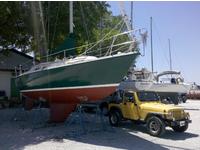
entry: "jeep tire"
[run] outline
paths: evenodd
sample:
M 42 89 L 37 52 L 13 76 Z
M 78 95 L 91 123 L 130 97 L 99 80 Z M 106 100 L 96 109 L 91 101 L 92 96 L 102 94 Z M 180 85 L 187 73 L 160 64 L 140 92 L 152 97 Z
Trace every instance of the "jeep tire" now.
M 150 135 L 155 136 L 160 136 L 164 134 L 165 130 L 165 124 L 163 120 L 156 116 L 152 116 L 148 118 L 147 121 L 147 129 Z
M 176 132 L 183 132 L 187 130 L 188 128 L 188 123 L 186 123 L 185 126 L 173 126 L 172 129 Z
M 109 122 L 111 126 L 119 126 L 119 124 L 121 121 L 121 115 L 119 111 L 115 110 L 114 110 L 110 112 L 109 115 Z

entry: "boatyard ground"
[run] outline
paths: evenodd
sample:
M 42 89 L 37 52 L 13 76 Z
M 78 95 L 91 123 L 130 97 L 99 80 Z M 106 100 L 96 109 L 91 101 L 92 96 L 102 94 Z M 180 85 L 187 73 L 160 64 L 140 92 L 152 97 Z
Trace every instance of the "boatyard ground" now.
M 167 129 L 166 134 L 160 138 L 150 136 L 146 131 L 145 126 L 135 125 L 131 122 L 124 122 L 120 127 L 116 128 L 111 128 L 106 117 L 102 123 L 95 115 L 87 115 L 88 118 L 84 121 L 83 125 L 85 125 L 85 130 L 82 129 L 80 123 L 77 119 L 75 114 L 69 119 L 67 123 L 55 124 L 50 124 L 46 123 L 48 118 L 48 110 L 46 109 L 34 110 L 27 112 L 20 109 L 4 109 L 0 110 L 0 149 L 5 150 L 11 149 L 15 150 L 19 149 L 34 150 L 42 149 L 40 150 L 77 150 L 84 149 L 88 150 L 101 149 L 108 149 L 106 150 L 115 149 L 135 149 L 145 150 L 150 149 L 157 150 L 161 149 L 194 150 L 200 150 L 200 101 L 196 100 L 189 100 L 184 104 L 180 104 L 180 106 L 185 107 L 188 112 L 190 113 L 192 121 L 188 129 L 185 133 L 174 133 L 171 129 Z

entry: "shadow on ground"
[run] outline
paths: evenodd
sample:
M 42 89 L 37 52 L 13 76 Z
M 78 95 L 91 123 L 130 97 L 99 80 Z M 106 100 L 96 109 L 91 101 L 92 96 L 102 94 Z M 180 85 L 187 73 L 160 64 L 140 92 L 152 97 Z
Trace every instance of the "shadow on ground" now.
M 183 141 L 184 140 L 191 138 L 197 137 L 200 135 L 196 134 L 190 133 L 186 131 L 186 132 L 181 133 L 175 132 L 172 130 L 167 130 L 166 133 L 161 137 L 164 139 L 179 140 Z
M 176 141 L 181 140 L 181 141 L 191 138 L 197 137 L 200 135 L 196 134 L 190 133 L 186 131 L 182 133 L 176 132 L 175 132 L 170 128 L 168 127 L 166 130 L 165 134 L 160 137 L 160 138 L 165 139 L 178 140 Z M 135 132 L 142 132 L 148 134 L 145 126 L 143 125 L 138 125 L 134 124 L 134 125 L 129 122 L 130 123 L 124 123 L 123 126 L 125 129 L 130 131 L 130 132 L 134 131 Z
M 100 146 L 116 148 L 123 149 L 147 149 L 150 147 L 155 150 L 166 149 L 160 145 L 151 142 L 134 135 L 133 135 L 126 131 L 128 130 L 124 130 L 120 128 L 116 128 L 111 131 L 105 131 L 101 130 L 93 132 L 89 132 L 85 134 L 81 134 L 78 136 L 70 136 L 70 135 L 66 133 L 71 131 L 62 125 L 52 127 L 35 129 L 35 130 L 30 129 L 26 128 L 22 130 L 23 129 L 14 129 L 17 130 L 11 133 L 8 133 L 3 137 L 0 138 L 1 139 L 0 146 L 1 144 L 1 149 L 12 150 L 24 149 L 27 146 L 35 145 L 39 144 L 43 142 L 50 141 L 59 142 L 60 144 L 64 144 L 64 140 L 66 140 L 75 141 L 80 143 L 91 144 L 96 146 Z M 74 144 L 74 145 L 76 149 L 76 144 Z
M 90 144 L 94 146 L 99 146 L 116 148 L 121 149 L 136 149 L 134 150 L 141 149 L 151 149 L 155 150 L 166 149 L 164 145 L 160 145 L 147 140 L 140 137 L 133 133 L 142 132 L 146 134 L 146 127 L 138 125 L 134 125 L 130 122 L 124 123 L 121 127 L 117 128 L 113 128 L 109 126 L 108 121 L 105 127 L 107 128 L 100 128 L 102 124 L 98 122 L 94 123 L 93 121 L 87 122 L 86 126 L 88 130 L 86 133 L 76 132 L 80 127 L 80 125 L 75 123 L 68 126 L 65 124 L 49 124 L 39 121 L 39 127 L 33 119 L 35 115 L 37 120 L 41 119 L 45 121 L 45 118 L 40 118 L 40 115 L 37 112 L 36 116 L 33 111 L 29 114 L 26 114 L 25 119 L 20 121 L 13 120 L 13 113 L 11 110 L 5 111 L 0 110 L 0 118 L 2 118 L 0 121 L 0 141 L 1 149 L 12 150 L 24 149 L 25 148 L 32 145 L 34 146 L 42 143 L 47 141 L 51 141 L 56 143 L 63 144 L 63 147 L 67 149 L 67 144 L 71 141 L 79 142 L 73 144 L 74 148 L 79 149 L 76 147 L 78 144 L 80 149 L 80 144 Z M 188 138 L 196 137 L 199 135 L 188 133 L 175 133 L 172 131 L 168 130 L 162 138 L 167 139 L 180 140 L 184 140 Z M 69 134 L 74 132 L 74 131 L 79 134 Z M 37 125 L 35 129 L 33 125 Z M 41 117 L 45 117 L 45 115 L 41 116 Z M 66 143 L 66 140 L 70 141 Z M 92 130 L 97 129 L 99 130 Z M 69 145 L 72 146 L 72 144 Z
M 112 128 L 108 125 L 106 125 L 110 128 L 104 130 L 102 129 L 94 131 L 90 130 L 90 131 L 84 134 L 80 134 L 72 137 L 69 133 L 76 129 L 76 125 L 72 125 L 67 127 L 65 124 L 56 124 L 50 125 L 44 122 L 39 122 L 41 126 L 36 126 L 39 128 L 32 128 L 33 124 L 38 125 L 30 118 L 36 115 L 31 114 L 32 112 L 30 114 L 26 114 L 26 117 L 22 120 L 13 120 L 13 111 L 11 110 L 4 111 L 0 110 L 0 118 L 2 118 L 0 121 L 0 141 L 1 149 L 11 150 L 15 150 L 27 148 L 27 146 L 35 146 L 44 142 L 48 141 L 52 141 L 61 144 L 63 144 L 64 148 L 67 147 L 65 140 L 74 141 L 79 142 L 74 144 L 74 148 L 78 148 L 76 146 L 77 144 L 80 146 L 81 143 L 86 144 L 90 144 L 94 146 L 99 146 L 116 148 L 123 149 L 149 149 L 150 146 L 153 150 L 167 149 L 158 144 L 153 143 L 147 140 L 141 138 L 135 135 L 130 134 L 127 129 L 126 131 L 122 128 Z M 92 129 L 99 128 L 95 125 L 99 125 L 91 123 L 95 126 L 91 126 L 90 123 L 87 126 L 87 128 Z M 37 114 L 38 118 L 36 120 L 41 116 Z M 72 144 L 69 145 L 72 146 Z

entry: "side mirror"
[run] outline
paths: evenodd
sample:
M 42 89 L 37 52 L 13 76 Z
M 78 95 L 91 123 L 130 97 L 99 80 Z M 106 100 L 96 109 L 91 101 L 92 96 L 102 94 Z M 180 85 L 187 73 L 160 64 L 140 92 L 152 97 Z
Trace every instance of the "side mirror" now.
M 134 98 L 133 97 L 129 97 L 128 101 L 131 102 L 135 101 L 134 100 Z

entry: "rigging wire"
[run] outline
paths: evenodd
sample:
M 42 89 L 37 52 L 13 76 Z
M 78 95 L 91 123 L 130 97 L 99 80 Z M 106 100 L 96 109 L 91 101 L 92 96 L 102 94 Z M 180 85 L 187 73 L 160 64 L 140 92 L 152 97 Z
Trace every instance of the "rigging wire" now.
M 158 39 L 162 50 L 164 54 L 164 58 L 165 58 L 168 64 L 169 64 L 169 59 L 168 59 L 166 54 L 165 56 L 166 52 L 163 50 L 167 48 L 164 48 L 163 43 L 161 39 L 161 36 L 160 36 L 158 28 L 155 22 L 155 20 L 153 20 L 153 25 L 154 23 L 155 30 L 157 34 Z
M 110 47 L 105 55 L 105 56 L 109 54 L 110 53 L 111 54 L 112 53 L 112 49 L 114 44 L 117 39 L 118 36 L 114 36 L 113 40 Z M 120 31 L 122 31 L 122 29 L 125 23 L 123 22 L 120 27 L 119 30 Z
M 117 22 L 119 23 L 115 25 L 115 27 L 110 30 L 111 31 L 107 33 L 102 39 L 97 42 L 96 43 L 96 44 L 91 47 L 86 51 L 82 54 L 88 53 L 86 52 L 88 51 L 94 47 L 101 42 L 111 33 L 112 33 L 112 31 L 118 27 L 123 21 L 122 19 L 121 21 Z
M 157 25 L 156 25 L 155 21 L 153 21 L 155 28 L 156 31 L 158 36 L 159 41 L 161 44 L 160 45 L 164 53 L 165 53 L 162 40 L 161 39 L 158 29 Z M 170 64 L 169 59 L 168 60 L 167 55 L 164 54 L 166 60 L 168 64 Z M 177 63 L 177 65 L 179 65 L 179 68 L 183 68 L 180 64 L 181 63 Z M 180 62 L 182 61 L 179 61 L 178 57 L 176 57 L 176 61 Z M 189 78 L 185 75 L 187 79 Z M 180 69 L 182 70 L 184 69 Z
M 61 51 L 48 55 L 48 56 L 52 56 L 60 53 L 65 51 L 69 51 L 75 49 L 86 47 L 90 46 L 88 45 L 92 45 L 92 48 L 93 47 L 94 47 L 101 41 L 103 40 L 101 40 L 96 42 L 91 43 L 76 47 L 67 49 L 65 49 Z M 133 30 L 131 31 L 129 31 L 117 34 L 113 36 L 103 39 L 104 40 L 108 40 L 117 36 L 118 36 L 130 33 L 131 32 L 133 32 Z M 43 58 L 48 57 L 46 56 L 42 56 L 44 57 L 40 57 Z M 85 52 L 81 54 L 80 55 L 86 54 L 85 53 Z M 92 44 L 94 44 L 93 46 Z

